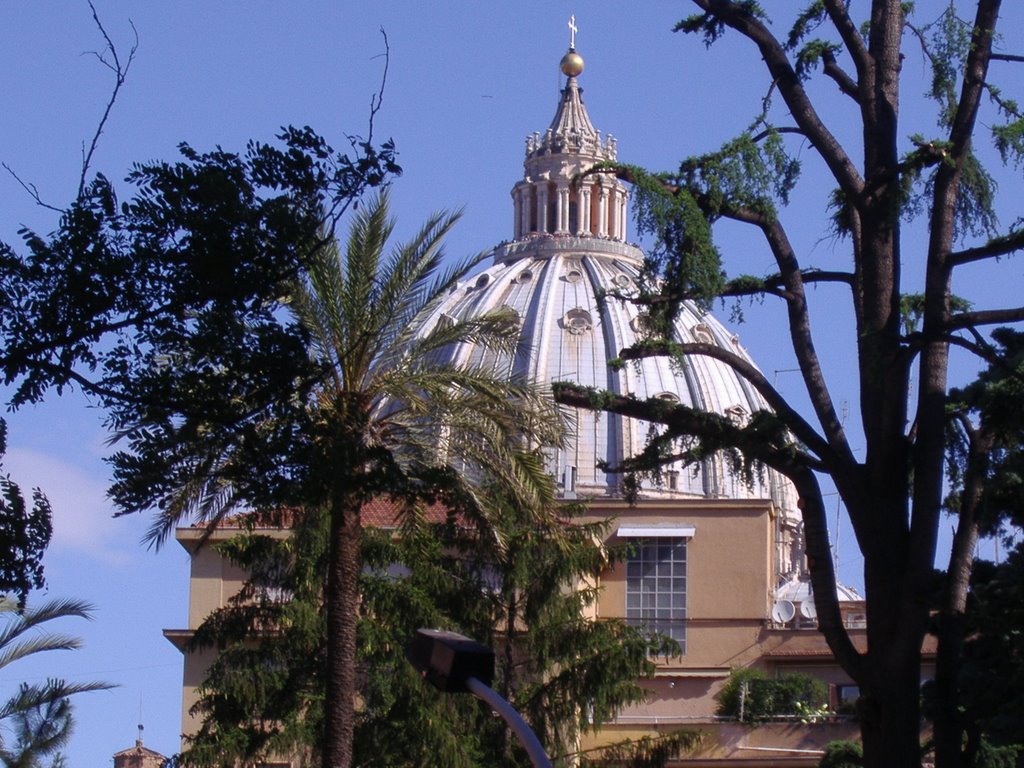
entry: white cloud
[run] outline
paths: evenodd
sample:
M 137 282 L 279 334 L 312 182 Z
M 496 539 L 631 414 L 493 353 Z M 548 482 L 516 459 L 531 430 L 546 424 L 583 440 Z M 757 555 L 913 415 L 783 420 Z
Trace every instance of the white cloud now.
M 53 511 L 53 536 L 50 547 L 51 554 L 72 553 L 86 554 L 110 564 L 127 562 L 142 549 L 139 543 L 141 520 L 114 520 L 113 508 L 106 496 L 107 466 L 84 451 L 81 462 L 73 463 L 30 449 L 11 446 L 3 460 L 3 472 L 19 485 L 27 498 L 34 488 L 40 488 L 49 500 Z

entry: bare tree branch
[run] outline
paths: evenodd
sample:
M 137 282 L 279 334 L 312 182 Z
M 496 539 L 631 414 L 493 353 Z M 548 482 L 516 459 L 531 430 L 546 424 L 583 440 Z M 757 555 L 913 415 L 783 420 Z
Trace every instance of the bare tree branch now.
M 658 356 L 669 356 L 678 359 L 688 355 L 699 355 L 713 358 L 726 364 L 751 384 L 765 400 L 779 418 L 788 426 L 795 436 L 810 448 L 830 468 L 835 462 L 835 458 L 827 442 L 787 402 L 752 363 L 739 355 L 714 344 L 698 343 L 679 343 L 668 341 L 643 342 L 622 350 L 619 357 L 623 360 L 636 360 Z
M 947 262 L 951 268 L 970 263 L 1010 254 L 1020 250 L 1024 249 L 1024 229 L 1020 229 L 1003 236 L 993 239 L 984 245 L 952 253 Z
M 83 159 L 78 191 L 79 198 L 84 195 L 89 170 L 101 136 L 137 52 L 139 43 L 138 33 L 133 22 L 128 19 L 134 36 L 134 42 L 123 65 L 116 47 L 104 27 L 92 0 L 87 0 L 94 22 L 105 42 L 105 47 L 102 52 L 92 52 L 92 55 L 114 74 L 115 82 L 103 113 L 87 149 L 83 146 Z
M 975 329 L 971 327 L 966 329 L 976 337 L 974 341 L 962 337 L 955 334 L 947 334 L 942 337 L 943 341 L 968 351 L 992 365 L 1004 365 L 1005 361 L 991 345 L 985 341 Z M 907 336 L 908 347 L 915 355 L 928 341 L 922 333 L 915 333 Z
M 847 4 L 841 0 L 824 0 L 824 6 L 857 69 L 859 79 L 863 82 L 871 64 L 871 58 L 859 30 L 850 17 L 847 8 Z
M 372 143 L 376 117 L 382 106 L 390 64 L 390 47 L 386 32 L 382 26 L 380 32 L 382 36 L 384 47 L 384 53 L 378 55 L 384 59 L 384 65 L 378 90 L 371 98 L 368 119 L 367 134 L 365 138 L 357 135 L 350 135 L 346 136 L 351 148 L 357 152 L 370 153 L 375 152 Z M 324 214 L 325 227 L 327 236 L 325 240 L 333 239 L 337 223 L 348 209 L 350 205 L 358 203 L 347 196 L 342 203 L 336 198 L 329 209 Z
M 966 60 L 960 98 L 950 134 L 952 146 L 951 152 L 954 158 L 961 158 L 969 146 L 974 131 L 979 103 L 984 92 L 987 72 L 998 14 L 999 4 L 998 0 L 979 0 L 977 12 L 973 27 L 971 43 Z
M 774 134 L 795 134 L 807 137 L 803 129 L 793 126 L 777 126 L 760 132 L 750 137 L 752 141 L 756 143 L 760 142 Z
M 45 208 L 58 213 L 64 213 L 63 209 L 57 207 L 47 203 L 42 199 L 37 187 L 33 184 L 23 180 L 5 160 L 0 164 L 18 183 L 29 195 L 38 206 Z
M 859 103 L 860 99 L 859 87 L 856 81 L 839 66 L 834 54 L 831 50 L 826 49 L 822 54 L 823 72 L 837 84 L 841 92 Z
M 388 38 L 385 29 L 381 26 L 380 31 L 382 37 L 385 50 L 383 54 L 379 54 L 384 58 L 384 66 L 379 87 L 377 93 L 371 97 L 370 108 L 370 112 L 368 118 L 368 130 L 366 139 L 366 143 L 371 143 L 373 136 L 375 120 L 377 114 L 382 107 L 389 69 L 390 61 L 390 48 Z
M 813 341 L 802 272 L 785 230 L 778 220 L 753 210 L 723 205 L 722 214 L 735 220 L 756 225 L 760 228 L 775 258 L 786 289 L 786 298 L 792 346 L 813 407 L 833 452 L 851 466 L 856 464 L 843 427 L 829 393 Z M 850 285 L 855 287 L 855 277 L 850 276 Z M 844 484 L 844 478 L 837 476 L 837 482 Z
M 972 326 L 1020 322 L 1024 321 L 1024 307 L 1001 309 L 959 313 L 951 316 L 945 325 L 948 331 L 968 328 Z
M 863 188 L 863 181 L 853 162 L 837 139 L 828 129 L 819 116 L 787 56 L 784 48 L 765 25 L 742 6 L 729 0 L 692 0 L 696 5 L 723 23 L 748 38 L 757 45 L 771 75 L 798 125 L 821 156 L 840 186 L 851 199 L 856 199 Z

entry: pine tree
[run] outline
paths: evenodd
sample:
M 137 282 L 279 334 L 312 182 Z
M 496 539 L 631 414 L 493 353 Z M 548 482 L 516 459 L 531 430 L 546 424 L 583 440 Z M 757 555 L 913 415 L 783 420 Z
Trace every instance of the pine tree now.
M 525 757 L 500 720 L 472 697 L 441 694 L 423 682 L 404 656 L 405 647 L 419 626 L 457 630 L 497 649 L 495 688 L 525 715 L 554 759 L 564 764 L 578 756 L 578 737 L 608 721 L 625 705 L 643 699 L 642 676 L 653 674 L 652 656 L 674 653 L 674 642 L 616 621 L 593 621 L 584 617 L 597 598 L 596 576 L 616 555 L 599 544 L 607 523 L 579 521 L 579 509 L 563 508 L 561 518 L 545 523 L 509 504 L 498 505 L 487 519 L 450 515 L 443 523 L 410 518 L 399 530 L 365 530 L 362 543 L 361 614 L 358 630 L 359 701 L 354 752 L 355 763 L 388 766 L 434 765 L 449 768 L 524 764 Z M 202 688 L 195 712 L 204 722 L 182 759 L 192 765 L 226 765 L 284 754 L 310 761 L 316 759 L 318 718 L 322 717 L 324 638 L 322 581 L 316 576 L 327 552 L 322 517 L 305 515 L 288 538 L 246 533 L 218 546 L 222 555 L 250 571 L 251 577 L 238 597 L 203 623 L 193 642 L 194 649 L 220 648 Z M 590 766 L 627 755 L 656 766 L 694 742 L 693 734 L 671 734 L 663 738 L 622 745 L 582 756 Z

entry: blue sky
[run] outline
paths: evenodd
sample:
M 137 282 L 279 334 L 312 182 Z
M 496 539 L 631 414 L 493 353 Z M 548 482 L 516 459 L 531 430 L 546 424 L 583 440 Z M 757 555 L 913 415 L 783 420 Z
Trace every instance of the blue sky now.
M 138 55 L 93 160 L 93 170 L 121 180 L 135 161 L 173 158 L 180 140 L 201 148 L 240 149 L 249 138 L 269 140 L 281 124 L 310 125 L 341 147 L 347 134 L 365 134 L 370 102 L 383 76 L 384 28 L 391 52 L 386 91 L 374 135 L 395 138 L 406 174 L 395 183 L 393 200 L 401 231 L 410 231 L 435 209 L 466 207 L 448 250 L 459 255 L 480 251 L 511 237 L 512 207 L 508 192 L 521 174 L 525 136 L 547 128 L 562 84 L 557 65 L 568 44 L 567 19 L 577 16 L 577 47 L 587 63 L 580 81 L 594 126 L 619 138 L 619 159 L 657 169 L 673 168 L 684 155 L 712 149 L 750 121 L 767 86 L 756 51 L 735 39 L 707 51 L 699 41 L 671 33 L 674 22 L 691 11 L 685 2 L 607 3 L 528 0 L 514 3 L 450 2 L 428 5 L 410 2 L 183 0 L 167 3 L 95 0 L 104 23 L 123 55 L 132 44 L 131 18 L 139 35 Z M 4 468 L 25 487 L 42 486 L 55 507 L 55 536 L 46 560 L 50 596 L 75 596 L 96 604 L 95 622 L 65 626 L 85 638 L 85 649 L 3 671 L 0 694 L 27 678 L 107 679 L 121 687 L 77 700 L 77 731 L 68 754 L 70 768 L 105 765 L 115 751 L 132 745 L 141 713 L 146 744 L 169 755 L 179 748 L 181 658 L 160 630 L 185 626 L 187 603 L 187 557 L 175 543 L 156 554 L 138 544 L 149 522 L 141 516 L 113 520 L 105 494 L 108 477 L 102 415 L 75 392 L 8 415 L 11 447 Z M 0 0 L 0 157 L 54 205 L 65 205 L 76 191 L 83 142 L 91 137 L 110 91 L 110 75 L 88 52 L 103 47 L 84 0 Z M 840 294 L 824 290 L 813 296 L 818 344 L 838 403 L 847 402 L 855 421 L 858 394 L 849 368 L 849 319 Z M 743 342 L 783 393 L 802 402 L 779 306 L 748 307 L 747 322 L 736 328 Z M 782 216 L 806 263 L 829 268 L 845 266 L 845 247 L 828 238 L 823 213 L 828 186 L 811 184 Z M 22 224 L 46 232 L 55 221 L 5 173 L 0 175 L 0 239 L 13 243 Z M 980 295 L 979 306 L 1018 303 L 1022 264 L 1011 259 L 974 273 L 958 292 Z M 723 244 L 731 271 L 764 273 L 772 264 L 759 242 L 740 230 L 725 230 Z M 854 114 L 821 78 L 810 90 L 830 106 L 827 116 L 838 136 L 856 141 Z M 840 533 L 841 575 L 858 585 L 860 562 L 846 529 Z M 1010 96 L 1021 97 L 1021 65 L 1000 65 L 995 72 Z M 907 94 L 921 93 L 926 73 L 919 59 L 910 55 L 906 65 Z M 1003 33 L 1022 29 L 1024 11 L 1008 2 Z M 912 106 L 904 112 L 907 135 L 930 124 L 911 125 L 926 113 Z M 809 179 L 821 178 L 809 149 L 798 147 Z M 914 236 L 907 245 L 908 282 L 914 284 Z M 1019 199 L 1019 179 L 1006 176 L 1002 190 Z M 942 2 L 918 2 L 923 17 Z M 1009 52 L 1024 53 L 1012 38 L 1003 45 Z M 1020 214 L 1006 208 L 1001 215 L 1007 224 Z

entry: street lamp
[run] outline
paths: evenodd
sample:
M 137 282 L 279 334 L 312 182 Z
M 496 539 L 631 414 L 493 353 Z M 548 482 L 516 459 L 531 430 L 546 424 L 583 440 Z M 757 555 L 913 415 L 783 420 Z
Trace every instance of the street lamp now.
M 407 658 L 422 677 L 443 692 L 470 692 L 491 706 L 494 711 L 502 717 L 519 738 L 535 768 L 552 768 L 552 764 L 534 732 L 510 703 L 490 687 L 494 674 L 494 653 L 492 649 L 455 632 L 427 629 L 419 629 L 406 651 Z

